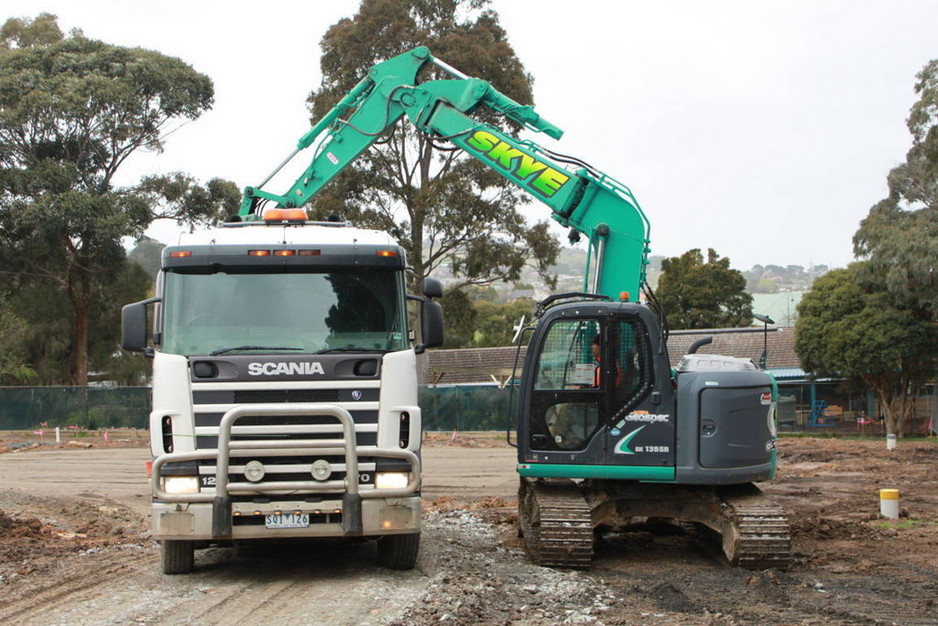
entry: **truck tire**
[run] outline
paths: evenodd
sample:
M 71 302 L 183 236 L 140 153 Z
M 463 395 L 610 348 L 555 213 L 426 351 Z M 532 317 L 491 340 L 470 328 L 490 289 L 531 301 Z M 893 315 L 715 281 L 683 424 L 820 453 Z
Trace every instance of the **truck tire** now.
M 390 569 L 399 570 L 409 570 L 414 568 L 419 550 L 420 533 L 389 535 L 379 538 L 377 544 L 378 560 L 381 565 Z
M 162 573 L 170 575 L 187 574 L 192 571 L 194 564 L 194 545 L 192 541 L 180 540 L 164 540 L 162 543 Z

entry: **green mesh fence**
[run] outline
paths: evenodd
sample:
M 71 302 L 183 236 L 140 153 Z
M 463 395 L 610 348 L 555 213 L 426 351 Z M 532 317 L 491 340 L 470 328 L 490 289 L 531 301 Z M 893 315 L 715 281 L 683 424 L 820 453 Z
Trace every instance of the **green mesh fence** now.
M 147 428 L 150 400 L 150 389 L 145 387 L 98 388 L 94 387 L 0 387 L 0 430 L 23 430 L 57 426 L 65 428 L 73 426 L 88 430 L 105 427 Z
M 99 388 L 79 387 L 0 387 L 0 430 L 24 430 L 45 427 L 60 427 L 77 426 L 84 429 L 127 427 L 147 429 L 151 389 L 142 387 Z M 490 386 L 468 386 L 440 388 L 420 388 L 419 403 L 422 409 L 424 429 L 431 431 L 463 431 L 504 430 L 508 422 L 508 408 L 509 390 Z
M 514 417 L 509 417 L 509 403 L 510 389 L 491 386 L 462 386 L 452 387 L 421 388 L 419 394 L 419 404 L 421 408 L 424 431 L 480 431 L 505 430 L 509 422 L 514 423 Z
M 147 428 L 150 403 L 150 389 L 146 387 L 101 388 L 97 387 L 0 387 L 0 430 L 24 430 L 52 427 L 76 426 L 82 429 L 113 428 Z M 424 429 L 428 431 L 504 431 L 510 422 L 513 428 L 515 416 L 509 404 L 511 391 L 493 386 L 426 387 L 419 390 L 419 403 L 422 409 Z M 784 398 L 779 408 L 780 427 L 784 431 L 819 430 L 808 428 L 807 392 L 796 384 L 782 384 L 779 392 Z M 842 405 L 845 410 L 839 424 L 848 430 L 857 429 L 856 415 L 871 415 L 876 418 L 875 404 L 864 394 L 857 396 L 829 396 L 828 404 Z M 911 435 L 919 432 L 927 434 L 938 420 L 938 392 L 929 387 L 929 393 L 918 398 L 916 416 L 907 427 Z M 865 430 L 876 430 L 881 424 L 877 421 Z M 829 392 L 820 389 L 818 395 Z

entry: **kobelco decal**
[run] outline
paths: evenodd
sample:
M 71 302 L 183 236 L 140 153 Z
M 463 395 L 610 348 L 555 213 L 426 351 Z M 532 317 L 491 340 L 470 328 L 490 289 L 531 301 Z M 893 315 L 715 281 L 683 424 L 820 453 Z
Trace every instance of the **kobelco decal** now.
M 629 445 L 634 438 L 646 427 L 643 425 L 628 434 L 617 443 L 614 448 L 614 453 L 618 454 L 632 455 L 636 452 L 629 447 Z
M 474 132 L 466 141 L 465 145 L 502 168 L 520 185 L 528 187 L 542 196 L 549 198 L 556 194 L 571 177 L 555 169 L 506 142 L 491 132 L 479 130 Z
M 252 376 L 298 375 L 325 375 L 324 368 L 320 362 L 253 362 L 248 365 L 248 374 Z
M 631 413 L 624 418 L 623 422 L 663 423 L 670 421 L 670 414 L 652 414 L 647 411 L 636 411 Z

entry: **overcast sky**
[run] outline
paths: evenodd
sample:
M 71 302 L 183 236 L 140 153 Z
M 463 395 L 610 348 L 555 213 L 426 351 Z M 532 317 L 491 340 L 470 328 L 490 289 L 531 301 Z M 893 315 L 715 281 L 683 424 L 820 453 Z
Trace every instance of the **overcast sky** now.
M 652 255 L 677 256 L 692 248 L 713 248 L 741 271 L 758 264 L 844 266 L 853 260 L 851 237 L 871 206 L 885 196 L 887 172 L 903 160 L 912 140 L 904 123 L 914 99 L 915 74 L 938 53 L 938 2 L 931 0 L 697 0 L 650 2 L 646 0 L 494 0 L 493 4 L 519 58 L 533 76 L 536 111 L 566 131 L 562 140 L 538 139 L 546 147 L 579 157 L 631 187 L 651 222 Z M 123 181 L 128 183 L 141 175 L 184 170 L 203 181 L 221 176 L 242 186 L 259 183 L 290 151 L 309 125 L 304 97 L 319 84 L 319 42 L 330 25 L 357 12 L 358 0 L 327 0 L 246 2 L 93 0 L 4 0 L 5 17 L 33 17 L 44 10 L 57 15 L 62 29 L 82 28 L 86 36 L 121 45 L 141 46 L 179 57 L 215 81 L 215 109 L 173 133 L 161 155 L 140 156 L 127 165 Z M 529 213 L 539 220 L 548 216 L 538 203 Z M 153 233 L 165 239 L 173 228 L 162 227 Z

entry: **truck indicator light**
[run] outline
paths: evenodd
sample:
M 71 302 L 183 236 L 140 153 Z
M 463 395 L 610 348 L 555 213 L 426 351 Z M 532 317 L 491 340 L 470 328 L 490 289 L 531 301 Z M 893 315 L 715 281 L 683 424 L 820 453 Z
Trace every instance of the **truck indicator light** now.
M 305 222 L 307 218 L 306 210 L 299 208 L 294 208 L 290 209 L 282 208 L 276 208 L 264 212 L 263 216 L 263 220 L 268 223 L 299 222 Z
M 298 253 L 299 256 L 321 256 L 321 250 L 308 249 L 306 250 L 299 250 Z
M 192 252 L 187 250 L 182 250 L 178 251 L 173 251 L 168 254 L 172 258 L 180 258 L 191 257 Z
M 249 250 L 248 253 L 249 256 L 261 257 L 270 256 L 271 253 L 270 250 Z
M 276 250 L 272 253 L 276 256 L 286 257 L 287 256 L 293 256 L 297 253 L 293 250 Z
M 398 255 L 397 251 L 391 250 L 379 250 L 375 252 L 377 256 L 386 258 L 397 257 Z

